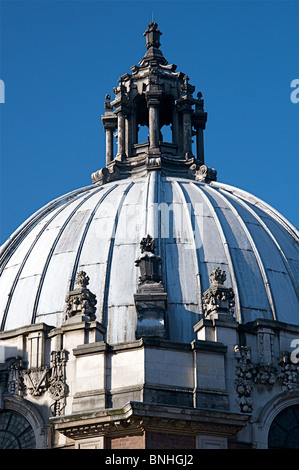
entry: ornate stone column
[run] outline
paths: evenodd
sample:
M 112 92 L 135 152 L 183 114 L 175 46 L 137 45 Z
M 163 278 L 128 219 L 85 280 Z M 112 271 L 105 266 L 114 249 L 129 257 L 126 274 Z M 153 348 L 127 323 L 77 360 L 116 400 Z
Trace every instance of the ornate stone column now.
M 159 107 L 159 101 L 157 100 L 153 100 L 151 99 L 149 103 L 149 132 L 150 144 L 150 148 L 157 148 L 159 144 L 159 110 L 158 105 Z
M 191 121 L 191 116 L 192 108 L 189 106 L 185 106 L 183 112 L 183 129 L 184 149 L 184 154 L 187 159 L 192 153 L 192 148 Z
M 196 131 L 196 158 L 201 162 L 199 163 L 204 164 L 204 154 L 203 135 L 203 129 L 197 128 Z
M 113 159 L 113 151 L 114 153 L 113 146 L 113 129 L 111 128 L 107 128 L 105 129 L 106 135 L 106 165 L 108 165 Z
M 204 131 L 207 119 L 207 114 L 204 110 L 204 102 L 202 99 L 202 94 L 199 92 L 197 95 L 198 99 L 196 100 L 195 107 L 195 111 L 192 117 L 192 124 L 196 130 L 196 157 L 203 166 L 204 163 L 204 144 L 203 131 Z
M 113 107 L 110 102 L 110 95 L 107 94 L 105 98 L 106 98 L 105 107 L 105 113 L 102 117 L 102 121 L 106 135 L 106 166 L 113 160 L 114 151 L 113 146 L 113 132 L 115 131 L 117 124 L 117 120 L 115 115 L 113 111 Z
M 149 148 L 151 153 L 159 152 L 159 114 L 160 98 L 160 94 L 159 90 L 154 92 L 148 92 L 147 95 L 149 114 L 149 144 L 150 144 Z
M 192 108 L 195 101 L 192 95 L 194 91 L 195 87 L 189 84 L 188 81 L 189 79 L 187 75 L 184 75 L 182 83 L 180 89 L 180 98 L 176 100 L 176 104 L 180 113 L 182 113 L 182 127 L 183 149 L 183 154 L 186 159 L 190 158 L 192 155 L 192 121 L 191 116 L 194 112 Z
M 179 128 L 179 120 L 178 111 L 176 107 L 173 108 L 172 117 L 172 142 L 178 145 L 178 148 L 180 148 Z
M 125 153 L 128 158 L 131 154 L 132 137 L 131 120 L 131 115 L 129 114 L 128 113 L 125 117 Z
M 117 158 L 122 161 L 125 157 L 125 117 L 122 108 L 118 109 L 120 110 L 116 110 L 117 115 L 118 129 L 118 147 Z
M 125 118 L 129 111 L 128 108 L 129 100 L 128 100 L 126 88 L 123 83 L 124 83 L 122 77 L 119 79 L 120 85 L 114 89 L 115 93 L 116 93 L 116 97 L 112 104 L 115 108 L 115 114 L 117 118 L 117 139 L 118 149 L 116 159 L 119 160 L 125 160 L 126 154 L 126 129 Z
M 159 110 L 161 97 L 162 93 L 159 87 L 158 69 L 154 66 L 150 68 L 149 83 L 149 87 L 147 92 L 145 93 L 149 112 L 149 153 L 159 153 L 159 137 L 160 133 L 159 118 Z

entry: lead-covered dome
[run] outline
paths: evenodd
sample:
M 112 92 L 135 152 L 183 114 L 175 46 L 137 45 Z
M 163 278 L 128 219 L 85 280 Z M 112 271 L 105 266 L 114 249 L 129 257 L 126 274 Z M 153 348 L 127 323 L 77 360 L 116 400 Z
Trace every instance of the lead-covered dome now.
M 233 289 L 235 296 L 235 318 L 244 323 L 261 317 L 299 325 L 298 280 L 299 255 L 297 230 L 271 207 L 250 194 L 233 187 L 216 182 L 202 183 L 182 178 L 164 177 L 153 171 L 147 177 L 117 181 L 102 186 L 92 185 L 72 192 L 51 202 L 31 217 L 16 231 L 2 248 L 0 260 L 0 309 L 2 331 L 42 322 L 58 327 L 64 319 L 65 301 L 68 292 L 74 289 L 74 281 L 78 271 L 84 270 L 90 279 L 88 288 L 96 297 L 96 319 L 107 328 L 107 341 L 111 343 L 134 340 L 137 318 L 134 298 L 138 285 L 139 272 L 134 262 L 140 255 L 140 241 L 148 232 L 156 239 L 156 252 L 162 259 L 162 282 L 168 297 L 166 316 L 169 339 L 176 341 L 191 341 L 194 337 L 193 327 L 202 315 L 202 295 L 210 286 L 209 275 L 217 266 L 225 271 L 227 277 L 225 285 Z
M 210 276 L 215 269 L 220 268 L 221 287 L 217 294 L 216 278 L 214 302 L 223 295 L 234 296 L 234 316 L 241 324 L 262 318 L 299 325 L 298 277 L 299 273 L 298 231 L 271 207 L 250 194 L 230 186 L 216 182 L 216 171 L 205 166 L 203 136 L 207 118 L 201 93 L 194 98 L 194 87 L 185 73 L 177 72 L 175 64 L 168 64 L 159 48 L 161 32 L 153 21 L 145 31 L 147 51 L 140 63 L 131 67 L 132 74 L 121 75 L 113 102 L 107 94 L 102 121 L 106 135 L 106 166 L 92 175 L 93 185 L 72 192 L 51 202 L 31 217 L 16 231 L 2 248 L 0 255 L 0 310 L 1 330 L 9 330 L 30 324 L 43 322 L 57 327 L 66 319 L 66 298 L 78 303 L 75 281 L 78 272 L 82 271 L 89 277 L 88 294 L 83 290 L 87 280 L 82 273 L 82 296 L 92 300 L 91 312 L 106 330 L 106 341 L 110 343 L 132 341 L 136 334 L 136 324 L 140 323 L 139 334 L 149 333 L 154 322 L 154 332 L 174 341 L 191 341 L 195 336 L 193 327 L 204 314 L 203 296 L 210 287 Z M 140 257 L 140 241 L 148 235 L 155 240 L 155 249 Z M 141 138 L 140 128 L 148 129 L 148 136 Z M 113 151 L 117 136 L 117 154 Z M 171 138 L 167 137 L 166 128 L 170 131 Z

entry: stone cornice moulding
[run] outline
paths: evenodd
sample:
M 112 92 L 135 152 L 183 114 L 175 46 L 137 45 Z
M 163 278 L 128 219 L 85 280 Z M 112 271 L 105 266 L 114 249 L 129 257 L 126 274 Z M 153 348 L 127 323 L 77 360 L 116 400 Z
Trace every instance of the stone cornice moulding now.
M 139 432 L 151 431 L 193 435 L 201 434 L 218 435 L 229 438 L 244 427 L 248 419 L 248 415 L 212 410 L 203 410 L 191 408 L 182 408 L 133 402 L 129 402 L 122 408 L 117 410 L 113 409 L 100 410 L 92 412 L 80 413 L 73 414 L 57 418 L 50 418 L 50 423 L 54 425 L 55 430 L 72 439 L 78 439 L 101 435 L 106 435 L 106 436 L 135 434 Z

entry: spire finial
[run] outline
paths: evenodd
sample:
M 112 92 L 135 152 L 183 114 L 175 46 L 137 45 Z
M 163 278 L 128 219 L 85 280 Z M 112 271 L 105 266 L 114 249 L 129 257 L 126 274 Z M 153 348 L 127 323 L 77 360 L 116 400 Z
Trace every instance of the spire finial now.
M 146 38 L 146 46 L 148 50 L 150 47 L 159 48 L 161 44 L 160 41 L 160 37 L 163 33 L 158 29 L 158 25 L 157 23 L 153 21 L 153 12 L 152 15 L 152 22 L 148 24 L 148 27 L 144 34 L 143 34 Z

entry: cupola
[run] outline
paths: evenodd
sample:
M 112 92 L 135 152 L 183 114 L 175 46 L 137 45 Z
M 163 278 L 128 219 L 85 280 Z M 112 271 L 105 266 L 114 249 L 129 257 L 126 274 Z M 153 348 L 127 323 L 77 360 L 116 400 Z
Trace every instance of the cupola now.
M 159 170 L 162 175 L 173 175 L 202 180 L 207 174 L 207 169 L 204 165 L 204 144 L 203 133 L 207 119 L 207 114 L 204 110 L 204 103 L 200 92 L 194 97 L 195 87 L 189 83 L 189 77 L 181 72 L 176 72 L 176 65 L 168 63 L 160 49 L 160 31 L 156 22 L 151 22 L 144 34 L 146 41 L 146 52 L 139 64 L 131 67 L 131 74 L 127 73 L 121 76 L 118 80 L 119 84 L 114 89 L 115 96 L 111 102 L 111 95 L 106 94 L 105 109 L 102 121 L 106 135 L 106 167 L 92 175 L 93 183 L 103 183 L 128 177 L 145 176 L 150 170 Z M 214 180 L 216 174 L 215 170 L 208 173 Z

